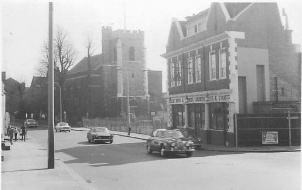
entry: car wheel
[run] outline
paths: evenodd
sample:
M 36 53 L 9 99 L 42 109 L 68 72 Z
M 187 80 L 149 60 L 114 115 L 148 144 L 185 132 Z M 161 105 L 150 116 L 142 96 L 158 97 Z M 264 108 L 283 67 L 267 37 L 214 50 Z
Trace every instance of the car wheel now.
M 113 142 L 113 140 L 112 140 L 108 143 L 112 144 Z
M 192 155 L 192 152 L 186 152 L 186 156 L 189 157 L 193 156 Z
M 146 147 L 148 155 L 149 154 L 153 153 L 152 152 L 150 145 L 147 145 Z
M 166 152 L 163 145 L 162 147 L 161 145 L 160 154 L 163 158 L 164 157 L 166 156 Z

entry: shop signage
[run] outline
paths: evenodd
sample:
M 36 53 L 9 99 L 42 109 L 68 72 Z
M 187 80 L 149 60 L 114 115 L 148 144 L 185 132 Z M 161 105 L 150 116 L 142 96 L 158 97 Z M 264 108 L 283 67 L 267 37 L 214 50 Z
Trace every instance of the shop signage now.
M 230 98 L 230 95 L 211 95 L 205 96 L 207 95 L 201 95 L 203 96 L 199 96 L 184 98 L 169 98 L 169 103 L 171 104 L 175 104 L 192 103 L 199 103 L 216 102 L 229 102 Z
M 262 144 L 278 144 L 278 132 L 276 131 L 262 131 Z

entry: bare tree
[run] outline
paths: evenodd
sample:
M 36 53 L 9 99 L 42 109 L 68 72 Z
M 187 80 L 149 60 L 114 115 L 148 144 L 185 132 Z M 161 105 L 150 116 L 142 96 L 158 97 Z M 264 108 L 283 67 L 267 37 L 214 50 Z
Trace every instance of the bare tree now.
M 61 88 L 64 84 L 68 70 L 75 64 L 75 60 L 76 52 L 72 44 L 68 39 L 68 35 L 66 31 L 59 27 L 58 28 L 55 36 L 54 43 L 54 62 L 56 75 L 55 73 L 55 80 L 60 84 Z M 49 43 L 45 42 L 41 49 L 42 53 L 42 57 L 40 61 L 40 63 L 36 70 L 37 74 L 40 76 L 47 76 L 48 64 L 48 44 Z

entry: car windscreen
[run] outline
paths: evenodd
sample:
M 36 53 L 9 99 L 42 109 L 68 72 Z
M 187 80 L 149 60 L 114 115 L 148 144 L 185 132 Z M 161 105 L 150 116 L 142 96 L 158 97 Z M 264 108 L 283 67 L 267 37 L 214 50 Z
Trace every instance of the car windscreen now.
M 179 131 L 159 131 L 158 134 L 159 137 L 166 138 L 180 138 L 184 137 L 182 133 Z
M 68 124 L 69 123 L 62 122 L 58 125 L 63 126 L 67 126 Z
M 108 129 L 106 128 L 96 128 L 91 131 L 93 132 L 100 132 L 109 133 Z
M 26 120 L 29 122 L 35 122 L 35 120 L 31 119 Z

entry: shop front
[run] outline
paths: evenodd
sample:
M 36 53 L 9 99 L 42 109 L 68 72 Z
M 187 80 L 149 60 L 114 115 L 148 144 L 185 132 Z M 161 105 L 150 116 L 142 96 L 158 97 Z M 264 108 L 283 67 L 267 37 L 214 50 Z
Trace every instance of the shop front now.
M 172 118 L 172 128 L 176 129 L 177 128 L 186 131 L 187 135 L 195 138 L 199 138 L 203 144 L 209 144 L 228 145 L 230 140 L 228 139 L 233 137 L 229 134 L 229 118 L 232 117 L 233 113 L 230 113 L 230 108 L 232 104 L 230 97 L 232 91 L 228 89 L 222 89 L 224 90 L 209 91 L 194 93 L 181 94 L 173 95 L 169 96 L 169 102 L 171 106 Z

